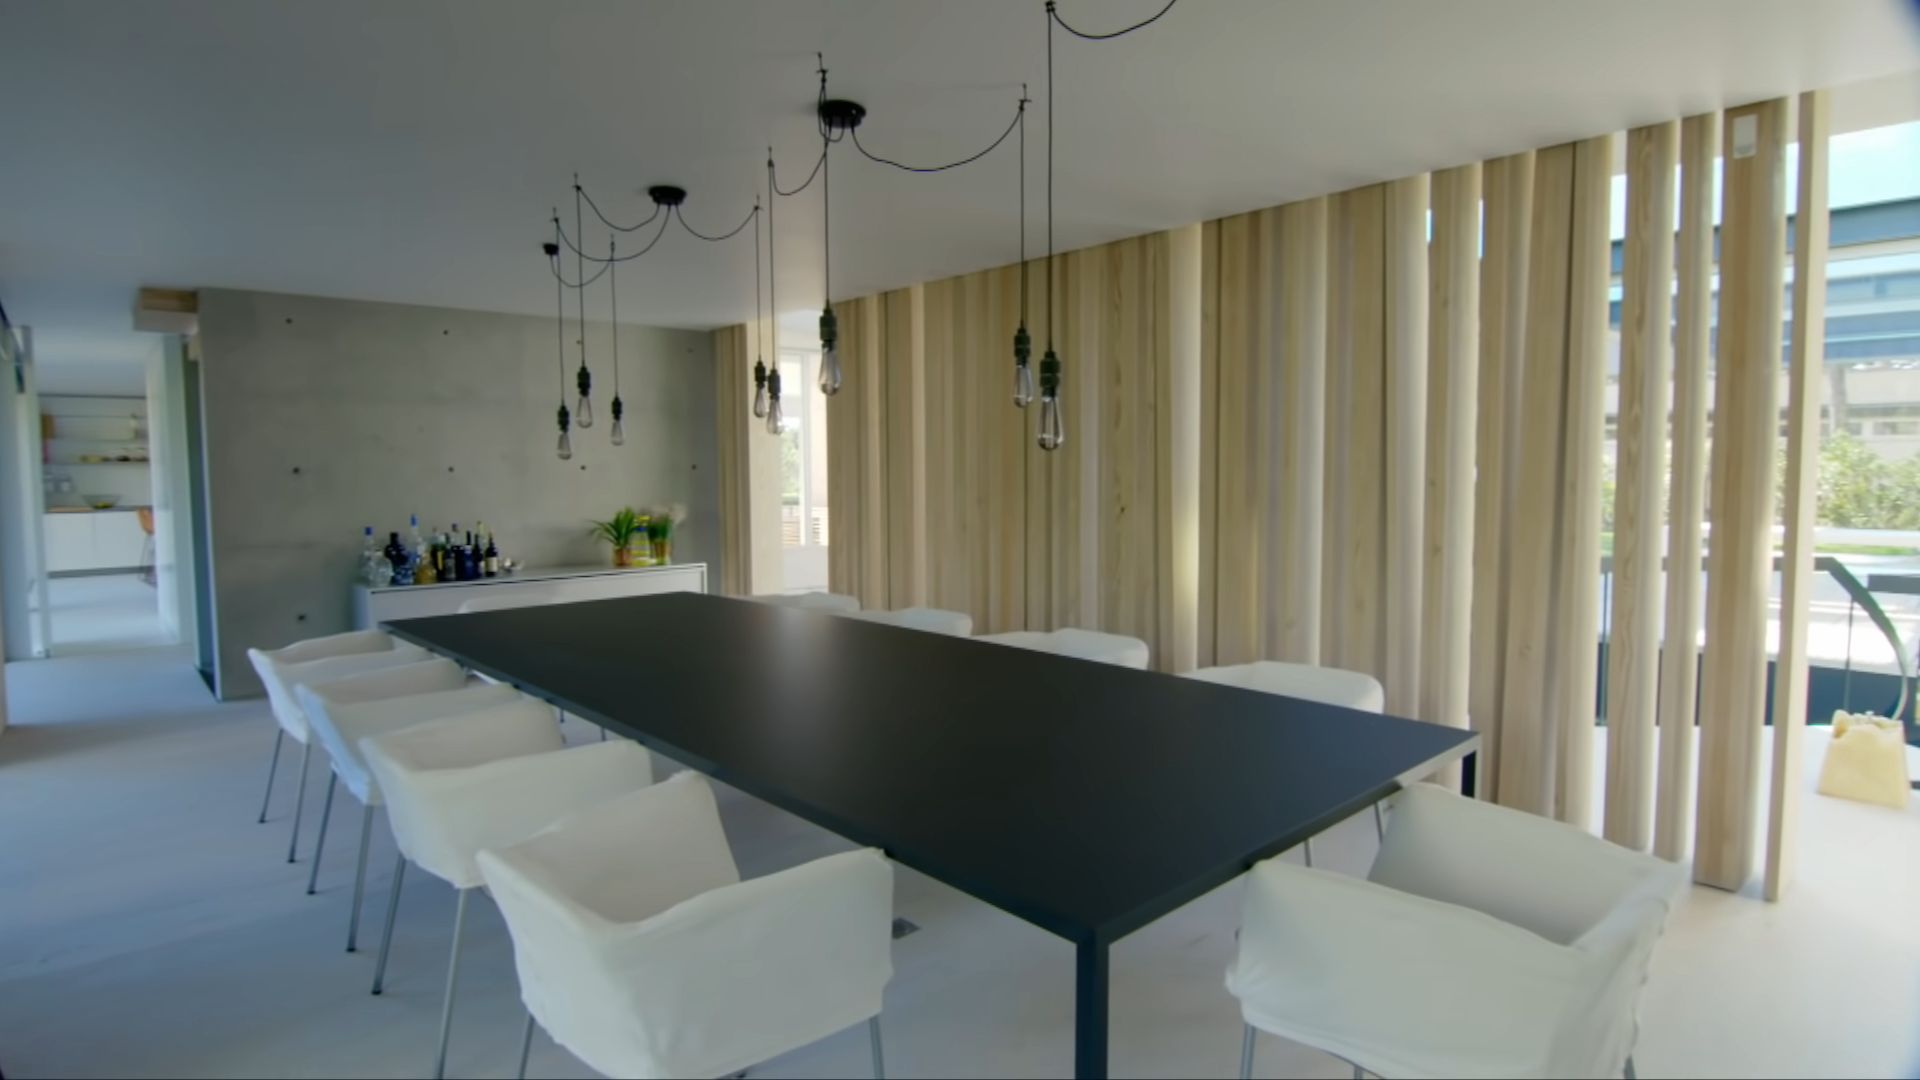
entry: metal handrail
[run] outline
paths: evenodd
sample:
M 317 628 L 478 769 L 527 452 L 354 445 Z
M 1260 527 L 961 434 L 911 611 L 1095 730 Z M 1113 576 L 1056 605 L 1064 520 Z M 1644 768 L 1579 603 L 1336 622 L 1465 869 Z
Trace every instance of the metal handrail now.
M 1901 640 L 1897 627 L 1868 588 L 1836 557 L 1829 555 L 1816 555 L 1813 568 L 1832 577 L 1849 596 L 1850 600 L 1865 611 L 1869 619 L 1891 645 L 1900 671 L 1900 694 L 1893 716 L 1903 723 L 1909 744 L 1920 741 L 1920 725 L 1907 713 L 1914 699 L 1913 686 L 1916 675 L 1913 658 Z M 1607 555 L 1601 558 L 1602 576 L 1612 576 L 1613 556 Z M 1775 554 L 1772 568 L 1779 572 L 1784 566 L 1784 556 Z

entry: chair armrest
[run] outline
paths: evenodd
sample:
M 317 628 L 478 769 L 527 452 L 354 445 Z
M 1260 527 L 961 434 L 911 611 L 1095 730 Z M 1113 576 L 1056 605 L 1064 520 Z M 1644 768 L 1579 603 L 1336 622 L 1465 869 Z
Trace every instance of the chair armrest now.
M 1665 861 L 1609 843 L 1565 823 L 1457 795 L 1432 784 L 1414 784 L 1396 797 L 1387 833 L 1368 878 L 1390 888 L 1477 910 L 1562 944 L 1572 944 L 1650 879 L 1674 878 L 1674 867 Z
M 1584 964 L 1575 952 L 1478 912 L 1274 859 L 1259 865 L 1248 875 L 1238 956 L 1226 979 L 1249 1024 L 1320 1047 L 1383 1075 L 1515 1075 L 1525 1070 L 1509 1063 L 1543 1061 L 1565 1010 L 1579 995 Z
M 569 815 L 650 784 L 649 752 L 637 744 L 621 740 L 488 762 L 473 767 L 412 774 L 404 788 L 390 784 L 388 775 L 375 766 L 393 823 L 395 839 L 408 858 L 461 889 L 483 883 L 475 857 L 481 850 L 508 847 L 531 837 Z M 363 745 L 377 746 L 378 738 Z
M 672 1041 L 656 1048 L 666 1075 L 729 1073 L 878 1014 L 892 970 L 890 954 L 893 887 L 891 866 L 878 850 L 866 849 L 826 857 L 778 873 L 706 892 L 642 922 L 608 927 L 594 949 L 610 981 L 619 986 L 631 1012 L 674 1034 Z

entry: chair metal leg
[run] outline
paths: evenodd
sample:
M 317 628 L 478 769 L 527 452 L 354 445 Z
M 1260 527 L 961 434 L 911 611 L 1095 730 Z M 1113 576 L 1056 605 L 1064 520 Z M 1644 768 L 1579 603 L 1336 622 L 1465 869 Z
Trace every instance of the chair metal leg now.
M 277 763 L 285 734 L 285 729 L 278 729 L 276 734 L 270 758 L 266 789 L 263 799 L 257 823 L 265 823 L 277 768 Z
M 1626 1060 L 1624 1068 L 1624 1074 L 1625 1080 L 1637 1080 L 1637 1073 L 1633 1059 L 1630 1054 Z
M 312 750 L 312 744 L 310 739 L 303 747 L 301 759 L 299 781 L 297 786 L 296 805 L 286 862 L 291 863 L 296 862 L 296 853 L 304 803 L 304 796 Z
M 450 1033 L 450 1026 L 459 966 L 461 941 L 466 908 L 471 889 L 460 889 L 458 895 L 437 1052 L 433 1074 L 434 1080 L 443 1080 Z
M 1313 866 L 1313 855 L 1311 839 L 1303 840 L 1304 865 L 1310 868 Z
M 337 784 L 337 776 L 329 768 L 329 778 L 320 822 L 306 890 L 307 896 L 316 894 L 317 878 L 329 822 L 332 802 Z
M 397 858 L 394 870 L 385 924 L 371 994 L 376 995 L 382 994 L 384 974 L 387 964 L 406 862 L 404 853 Z
M 1243 1039 L 1240 1071 L 1239 1075 L 1242 1080 L 1251 1080 L 1255 1049 L 1256 1029 L 1250 1024 L 1243 1024 Z
M 536 1024 L 534 1017 L 529 1010 L 524 1031 L 519 1060 L 518 1069 L 516 1074 L 517 1080 L 525 1080 L 531 1044 L 534 1035 Z
M 1355 1065 L 1352 1072 L 1353 1080 L 1364 1080 L 1365 1072 L 1360 1066 Z
M 368 805 L 363 808 L 363 819 L 358 850 L 346 951 L 355 952 L 357 943 L 357 931 L 363 900 L 367 858 L 374 815 L 374 806 Z
M 868 1025 L 872 1063 L 872 1072 L 875 1080 L 885 1080 L 885 1073 L 882 1043 L 882 1037 L 879 1014 L 869 1019 Z
M 1376 830 L 1377 838 L 1384 841 L 1384 824 L 1383 811 L 1380 803 L 1376 802 L 1372 807 L 1373 815 L 1376 825 Z

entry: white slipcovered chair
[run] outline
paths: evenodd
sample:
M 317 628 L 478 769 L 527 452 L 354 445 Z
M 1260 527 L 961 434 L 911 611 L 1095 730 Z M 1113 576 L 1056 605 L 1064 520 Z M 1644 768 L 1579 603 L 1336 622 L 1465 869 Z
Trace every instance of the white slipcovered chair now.
M 1188 678 L 1276 695 L 1296 698 L 1376 713 L 1384 712 L 1385 705 L 1384 688 L 1378 680 L 1364 673 L 1344 669 L 1275 661 L 1257 661 L 1243 664 L 1200 668 L 1183 674 Z M 1378 835 L 1384 837 L 1384 824 L 1381 804 L 1376 802 L 1372 809 Z M 1310 838 L 1302 844 L 1307 863 L 1312 866 L 1312 842 Z
M 964 613 L 933 608 L 915 606 L 891 611 L 860 611 L 846 612 L 845 617 L 880 623 L 929 632 L 964 637 L 972 633 L 972 617 Z
M 750 598 L 756 602 L 775 606 L 842 613 L 860 612 L 860 602 L 855 596 L 821 591 L 787 594 L 768 594 L 756 595 Z
M 1039 651 L 1144 670 L 1148 668 L 1150 660 L 1149 648 L 1143 640 L 1127 636 L 1068 627 L 1049 632 L 1035 631 L 1018 631 L 981 635 L 976 640 Z
M 592 808 L 515 847 L 483 852 L 477 861 L 509 927 L 528 1022 L 520 1054 L 522 1077 L 535 1024 L 590 1067 L 609 1076 L 670 1077 L 729 1075 L 867 1020 L 875 1075 L 884 1075 L 878 1018 L 891 969 L 892 872 L 881 852 L 871 849 L 836 854 L 754 880 L 740 881 L 707 781 L 685 772 L 657 785 Z
M 381 993 L 404 871 L 409 861 L 455 887 L 458 897 L 434 1074 L 443 1077 L 467 900 L 471 891 L 483 883 L 474 857 L 483 849 L 510 846 L 583 809 L 651 783 L 650 754 L 636 742 L 612 741 L 567 749 L 547 707 L 528 698 L 504 705 L 416 725 L 361 741 L 361 750 L 387 805 L 389 821 L 399 850 L 372 993 Z
M 1686 881 L 1683 867 L 1607 843 L 1564 823 L 1468 799 L 1427 783 L 1404 791 L 1381 850 L 1365 880 L 1268 859 L 1248 874 L 1238 951 L 1226 984 L 1240 1002 L 1245 1023 L 1241 1076 L 1250 1076 L 1257 1029 L 1316 1047 L 1377 1075 L 1400 1077 L 1541 1077 L 1631 1075 L 1638 998 L 1655 942 Z
M 331 770 L 307 891 L 314 894 L 336 784 L 342 782 L 363 807 L 346 951 L 355 952 L 374 811 L 383 802 L 379 788 L 360 750 L 361 740 L 428 721 L 474 712 L 520 700 L 513 688 L 471 680 L 457 664 L 443 658 L 322 683 L 301 685 L 296 692 L 315 740 L 330 758 Z
M 293 692 L 300 683 L 337 678 L 428 659 L 427 651 L 376 629 L 355 631 L 304 640 L 276 650 L 249 649 L 247 655 L 265 689 L 274 716 L 279 726 L 271 752 L 267 784 L 258 820 L 265 823 L 279 756 L 284 738 L 291 735 L 303 747 L 287 861 L 295 861 L 311 754 L 307 723 Z

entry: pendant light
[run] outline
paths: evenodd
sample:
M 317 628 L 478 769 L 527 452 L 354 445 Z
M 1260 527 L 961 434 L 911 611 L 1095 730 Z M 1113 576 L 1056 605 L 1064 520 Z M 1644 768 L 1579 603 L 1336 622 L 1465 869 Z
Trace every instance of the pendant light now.
M 819 367 L 818 386 L 823 395 L 832 396 L 838 392 L 842 383 L 842 367 L 838 351 L 837 319 L 831 304 L 830 269 L 831 208 L 830 189 L 830 146 L 859 126 L 866 113 L 865 107 L 853 101 L 824 98 L 827 72 L 823 64 L 820 70 L 822 97 L 818 109 L 823 145 L 821 176 L 823 191 L 823 295 L 825 299 L 819 324 L 822 353 Z
M 1053 187 L 1054 179 L 1054 90 L 1052 49 L 1054 3 L 1049 0 L 1046 6 L 1048 15 L 1046 49 L 1048 109 L 1047 156 L 1047 334 L 1048 344 L 1040 366 L 1041 405 L 1037 441 L 1042 451 L 1055 451 L 1064 444 L 1066 436 L 1059 396 L 1061 386 L 1062 366 L 1053 342 L 1056 323 L 1055 307 Z
M 754 369 L 755 392 L 751 414 L 757 418 L 765 418 L 769 412 L 768 389 L 768 373 L 764 358 L 764 328 L 761 301 L 761 259 L 760 228 L 756 220 L 755 229 L 755 315 L 756 361 Z M 756 212 L 759 200 L 756 195 Z
M 558 430 L 557 457 L 564 462 L 572 457 L 572 449 L 569 432 L 570 416 L 566 400 L 564 332 L 564 283 L 556 271 L 556 339 L 557 345 L 556 360 L 560 389 L 560 400 L 557 413 Z M 557 270 L 560 248 L 557 240 L 543 245 L 544 250 Z M 557 212 L 554 217 L 556 238 L 559 234 Z
M 780 263 L 774 259 L 774 204 L 781 201 L 774 197 L 780 188 L 774 184 L 774 148 L 769 145 L 766 149 L 766 316 L 774 325 L 774 367 L 766 366 L 766 357 L 760 357 L 753 367 L 753 380 L 764 383 L 766 394 L 763 401 L 759 391 L 753 397 L 753 415 L 766 418 L 766 431 L 780 435 L 780 424 L 785 417 L 780 408 Z M 753 293 L 755 297 L 755 316 L 760 310 L 760 233 L 754 232 L 755 255 L 753 259 Z
M 1019 218 L 1020 302 L 1020 317 L 1013 344 L 1015 367 L 1013 402 L 1017 408 L 1026 408 L 1032 401 L 1034 394 L 1034 383 L 1030 363 L 1032 348 L 1031 336 L 1028 329 L 1028 262 L 1025 251 L 1026 226 L 1025 213 L 1025 131 L 1024 122 L 1025 108 L 1028 102 L 1024 83 L 1016 120 L 1019 127 Z
M 610 407 L 612 422 L 610 441 L 615 446 L 624 446 L 625 438 L 623 419 L 624 406 L 620 395 L 620 368 L 618 348 L 617 283 L 617 269 L 618 261 L 615 239 L 609 237 L 609 258 L 611 357 L 614 374 L 614 393 Z
M 577 259 L 577 280 L 581 283 L 578 290 L 579 302 L 579 366 L 575 376 L 578 395 L 575 420 L 580 429 L 585 430 L 593 426 L 591 394 L 592 378 L 586 359 L 586 323 L 584 305 L 585 290 L 584 255 L 579 246 L 585 243 L 582 213 L 582 191 L 575 173 L 576 219 L 575 248 Z

